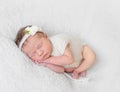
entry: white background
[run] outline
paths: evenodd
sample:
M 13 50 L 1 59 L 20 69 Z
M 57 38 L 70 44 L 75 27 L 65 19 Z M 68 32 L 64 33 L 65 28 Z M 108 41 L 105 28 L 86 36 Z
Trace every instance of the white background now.
M 120 24 L 120 0 L 18 0 L 1 0 L 0 3 L 0 92 L 120 92 L 120 87 L 119 89 L 120 81 Z M 29 25 L 29 24 L 41 26 L 48 34 L 48 35 L 52 35 L 57 33 L 68 32 L 76 36 L 80 37 L 87 42 L 92 49 L 96 52 L 97 57 L 96 62 L 92 68 L 88 70 L 87 77 L 91 79 L 87 83 L 75 82 L 69 79 L 62 74 L 57 74 L 53 72 L 46 68 L 38 66 L 30 62 L 30 60 L 24 55 L 20 51 L 16 46 L 14 42 L 15 37 L 19 28 L 23 26 Z

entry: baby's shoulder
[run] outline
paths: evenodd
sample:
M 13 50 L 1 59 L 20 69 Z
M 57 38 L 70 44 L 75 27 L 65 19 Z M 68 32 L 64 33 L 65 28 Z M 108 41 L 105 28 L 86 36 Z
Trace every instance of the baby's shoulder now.
M 64 41 L 62 42 L 70 42 L 68 43 L 77 42 L 81 42 L 83 40 L 81 38 L 72 34 L 66 33 L 59 33 L 61 34 L 57 34 L 50 37 L 51 40 L 55 40 L 60 42 Z
M 56 55 L 57 53 L 57 56 L 59 52 L 60 54 L 60 55 L 64 53 L 66 47 L 69 42 L 69 40 L 66 36 L 65 34 L 58 34 L 53 36 L 52 36 L 49 38 L 51 42 L 53 47 L 53 51 L 52 55 Z
M 51 37 L 60 37 L 60 38 L 64 37 L 68 37 L 68 35 L 64 33 L 58 33 L 60 34 L 56 34 Z
M 69 38 L 70 37 L 66 34 L 60 33 L 62 34 L 57 34 L 49 37 L 50 39 L 63 40 L 68 40 Z

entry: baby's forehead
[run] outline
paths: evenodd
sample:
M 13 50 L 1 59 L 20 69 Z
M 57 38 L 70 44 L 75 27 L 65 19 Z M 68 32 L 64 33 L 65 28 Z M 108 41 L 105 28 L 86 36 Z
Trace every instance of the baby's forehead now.
M 36 48 L 37 44 L 37 41 L 30 41 L 33 39 L 29 40 L 26 40 L 23 45 L 22 48 L 23 52 L 28 53 L 29 53 Z
M 25 49 L 29 49 L 33 48 L 37 45 L 40 40 L 39 36 L 36 34 L 32 36 L 29 36 L 23 44 L 22 48 Z
M 31 42 L 29 43 L 33 43 L 41 39 L 36 35 L 33 36 L 30 36 L 26 39 L 25 44 L 26 42 L 28 43 Z

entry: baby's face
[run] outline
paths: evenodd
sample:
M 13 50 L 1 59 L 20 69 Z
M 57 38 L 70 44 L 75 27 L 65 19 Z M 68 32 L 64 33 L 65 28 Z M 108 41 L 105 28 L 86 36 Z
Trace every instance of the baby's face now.
M 25 42 L 22 47 L 22 51 L 33 60 L 35 61 L 39 61 L 44 60 L 50 57 L 52 50 L 52 46 L 48 38 L 46 37 L 45 36 L 40 38 L 38 34 L 37 33 L 33 36 L 30 36 Z

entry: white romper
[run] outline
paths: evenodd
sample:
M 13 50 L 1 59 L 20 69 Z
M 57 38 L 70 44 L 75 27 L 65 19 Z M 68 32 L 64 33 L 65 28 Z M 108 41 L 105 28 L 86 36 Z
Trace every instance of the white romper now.
M 82 49 L 84 44 L 85 46 L 85 43 L 79 39 L 70 35 L 68 36 L 64 34 L 60 34 L 56 35 L 49 37 L 50 42 L 51 41 L 53 48 L 53 50 L 51 56 L 59 56 L 63 55 L 66 47 L 69 42 L 70 46 L 74 59 L 73 63 L 68 65 L 63 66 L 66 68 L 74 67 L 78 67 L 80 65 L 82 58 Z

